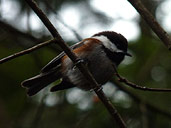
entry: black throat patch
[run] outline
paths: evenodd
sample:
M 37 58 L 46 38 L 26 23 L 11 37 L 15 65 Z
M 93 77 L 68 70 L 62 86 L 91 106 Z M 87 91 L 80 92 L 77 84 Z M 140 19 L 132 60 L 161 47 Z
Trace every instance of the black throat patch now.
M 124 58 L 125 55 L 121 53 L 113 52 L 108 49 L 104 46 L 101 47 L 105 50 L 104 51 L 109 59 L 116 65 L 119 65 Z

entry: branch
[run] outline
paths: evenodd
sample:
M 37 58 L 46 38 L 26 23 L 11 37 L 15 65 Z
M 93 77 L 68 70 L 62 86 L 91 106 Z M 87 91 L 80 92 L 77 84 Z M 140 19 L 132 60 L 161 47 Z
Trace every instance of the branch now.
M 103 103 L 108 111 L 116 122 L 120 127 L 121 128 L 126 128 L 125 122 L 122 119 L 120 115 L 115 108 L 107 98 L 98 84 L 92 75 L 87 68 L 83 63 L 79 63 L 80 61 L 80 59 L 76 57 L 76 56 L 70 49 L 59 34 L 55 28 L 46 16 L 33 0 L 26 0 L 26 1 L 38 16 L 50 32 L 53 36 L 53 37 L 57 39 L 59 45 L 65 52 L 68 56 L 78 68 L 89 82 L 92 87 L 99 98 Z
M 31 41 L 31 42 L 35 42 L 32 44 L 33 45 L 37 44 L 36 45 L 44 41 L 42 40 L 44 39 L 40 38 L 37 38 L 31 34 L 27 33 L 28 32 L 23 32 L 19 30 L 11 25 L 0 20 L 0 29 L 4 29 L 6 31 L 11 34 L 11 36 L 15 37 L 14 38 L 18 37 L 16 38 L 21 37 Z M 55 52 L 59 51 L 61 50 L 55 47 L 50 46 L 49 48 Z M 28 45 L 27 46 L 25 42 L 24 46 L 23 43 L 21 43 L 22 46 L 27 47 Z M 47 38 L 48 37 L 43 37 L 43 38 Z M 29 44 L 29 48 L 30 46 L 31 44 Z M 24 40 L 20 41 L 23 42 L 23 41 Z
M 11 25 L 0 20 L 0 30 L 3 29 L 9 33 L 12 34 L 10 35 L 16 39 L 16 36 L 18 39 L 18 37 L 20 38 L 21 37 L 26 39 L 32 42 L 35 42 L 32 44 L 33 43 L 29 44 L 29 48 L 31 44 L 33 45 L 37 44 L 36 45 L 44 41 L 42 41 L 42 38 L 37 38 L 34 36 L 26 32 L 23 32 L 19 30 Z M 55 52 L 59 51 L 59 49 L 55 47 L 50 47 L 52 46 L 48 47 Z M 23 45 L 23 41 L 22 39 L 21 44 L 19 40 L 18 44 L 19 42 L 21 45 L 22 46 L 27 47 L 28 45 L 28 43 L 24 43 Z
M 119 83 L 120 82 L 114 81 L 113 81 L 118 88 L 126 93 L 133 99 L 134 99 L 135 102 L 139 103 L 143 103 L 146 107 L 152 111 L 157 112 L 155 113 L 159 113 L 169 118 L 171 118 L 171 116 L 170 112 L 169 112 L 162 110 L 159 108 L 155 106 L 154 106 L 146 101 L 145 101 L 137 95 L 130 91 Z
M 168 49 L 171 50 L 171 40 L 168 34 L 160 25 L 153 16 L 142 3 L 140 0 L 128 0 L 132 5 L 139 13 L 144 19 L 151 28 L 156 34 Z
M 48 45 L 56 42 L 56 39 L 52 39 L 54 40 L 51 40 L 41 43 L 30 48 L 19 52 L 17 53 L 15 53 L 7 57 L 0 59 L 0 64 L 2 64 L 13 59 L 17 58 L 17 57 L 25 55 L 30 53 L 36 50 Z
M 136 89 L 147 91 L 163 92 L 171 92 L 171 89 L 161 88 L 150 88 L 142 86 L 140 86 L 129 81 L 125 78 L 119 75 L 119 73 L 117 71 L 115 66 L 113 66 L 115 71 L 115 75 L 119 78 L 119 81 L 125 83 L 127 85 L 132 87 Z
M 42 96 L 41 99 L 40 104 L 39 104 L 33 119 L 30 126 L 32 127 L 30 128 L 38 128 L 38 126 L 42 117 L 43 113 L 45 109 L 45 105 L 44 101 L 45 101 L 48 95 L 49 94 L 46 94 Z
M 52 6 L 50 5 L 48 0 L 46 0 L 44 1 L 48 8 L 56 15 L 56 19 L 62 24 L 64 25 L 62 26 L 65 26 L 67 28 L 74 34 L 78 41 L 81 41 L 82 39 L 82 37 L 75 31 L 77 30 L 75 30 L 64 22 L 60 17 L 59 15 L 54 8 L 50 7 Z
M 40 39 L 37 38 L 32 35 L 31 35 L 27 33 L 21 32 L 21 31 L 6 23 L 0 20 L 0 28 L 2 29 L 3 28 L 13 35 L 18 35 L 28 39 L 34 42 L 40 42 Z

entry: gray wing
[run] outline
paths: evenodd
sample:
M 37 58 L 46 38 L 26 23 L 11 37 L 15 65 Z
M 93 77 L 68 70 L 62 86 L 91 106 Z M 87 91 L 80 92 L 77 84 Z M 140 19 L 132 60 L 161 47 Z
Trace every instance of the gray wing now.
M 66 55 L 65 52 L 61 52 L 58 56 L 53 59 L 46 65 L 41 69 L 41 73 L 47 72 L 56 67 L 61 65 L 61 58 L 65 56 Z M 83 45 L 84 42 L 83 41 L 78 43 L 77 43 L 71 46 L 70 48 L 71 50 L 79 47 L 82 45 Z

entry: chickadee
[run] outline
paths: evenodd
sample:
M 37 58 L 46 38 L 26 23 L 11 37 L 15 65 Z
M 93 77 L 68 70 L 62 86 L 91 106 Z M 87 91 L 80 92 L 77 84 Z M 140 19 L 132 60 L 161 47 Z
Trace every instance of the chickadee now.
M 84 60 L 89 70 L 92 74 L 97 82 L 101 85 L 105 84 L 114 74 L 114 69 L 113 65 L 118 66 L 124 58 L 126 54 L 126 56 L 131 56 L 127 51 L 128 43 L 125 37 L 120 34 L 117 33 L 112 31 L 105 31 L 96 34 L 89 38 L 87 38 L 76 44 L 70 47 L 72 49 L 76 56 Z M 87 80 L 64 52 L 60 54 L 51 61 L 44 67 L 41 69 L 40 74 L 36 76 L 26 80 L 21 83 L 23 87 L 27 88 L 27 94 L 30 96 L 34 95 L 42 89 L 51 83 L 56 81 L 60 79 L 62 81 L 57 85 L 53 86 L 51 89 L 52 92 L 60 90 L 68 89 L 69 88 L 76 87 L 80 88 L 84 90 L 90 90 L 91 86 Z

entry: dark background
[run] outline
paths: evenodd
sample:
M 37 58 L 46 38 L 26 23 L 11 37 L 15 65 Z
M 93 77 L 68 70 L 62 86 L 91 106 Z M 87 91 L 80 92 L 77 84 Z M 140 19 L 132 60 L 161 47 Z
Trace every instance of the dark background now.
M 45 89 L 35 96 L 31 97 L 27 97 L 26 92 L 20 85 L 21 82 L 26 79 L 37 74 L 41 68 L 61 51 L 58 45 L 52 44 L 29 54 L 17 58 L 0 65 L 0 128 L 85 128 L 102 128 L 117 127 L 117 124 L 113 121 L 105 108 L 93 92 L 85 92 L 76 88 L 64 91 L 53 93 L 49 93 L 49 88 Z M 118 70 L 120 74 L 129 80 L 137 84 L 148 87 L 157 88 L 171 88 L 171 54 L 152 31 L 141 17 L 137 17 L 137 19 L 131 19 L 138 24 L 139 34 L 135 39 L 129 40 L 129 51 L 133 56 L 132 58 L 128 58 L 119 66 Z M 167 92 L 152 92 L 137 90 L 120 83 L 119 84 L 114 77 L 113 80 L 104 86 L 104 91 L 123 118 L 129 128 L 167 128 L 171 127 L 171 93 Z M 85 34 L 84 27 L 91 25 L 103 26 L 104 30 L 109 29 L 110 24 L 114 24 L 118 20 L 122 20 L 122 18 L 116 19 L 112 18 L 101 10 L 101 11 L 94 9 L 89 0 L 38 0 L 38 4 L 52 21 L 64 39 L 71 45 L 87 35 L 91 36 L 91 34 Z M 32 27 L 34 23 L 30 22 L 33 12 L 24 0 L 12 0 L 11 8 L 0 8 L 0 59 L 2 58 L 25 49 L 52 38 L 44 26 L 40 21 L 40 26 L 37 30 Z M 73 7 L 76 5 L 80 5 L 79 9 L 82 13 L 79 23 L 75 30 L 81 37 L 75 36 L 74 32 L 70 27 L 65 25 L 65 21 L 61 19 L 62 15 L 57 12 L 68 7 Z M 167 0 L 143 0 L 144 5 L 146 6 L 155 17 L 159 15 L 157 20 L 164 26 L 163 21 L 165 14 L 162 10 L 165 6 L 160 6 Z M 0 7 L 2 7 L 2 2 L 8 5 L 10 0 L 4 1 L 0 0 Z M 11 15 L 6 14 L 4 10 L 10 10 Z M 12 15 L 12 13 L 17 13 L 17 15 Z M 115 8 L 111 11 L 115 12 Z

